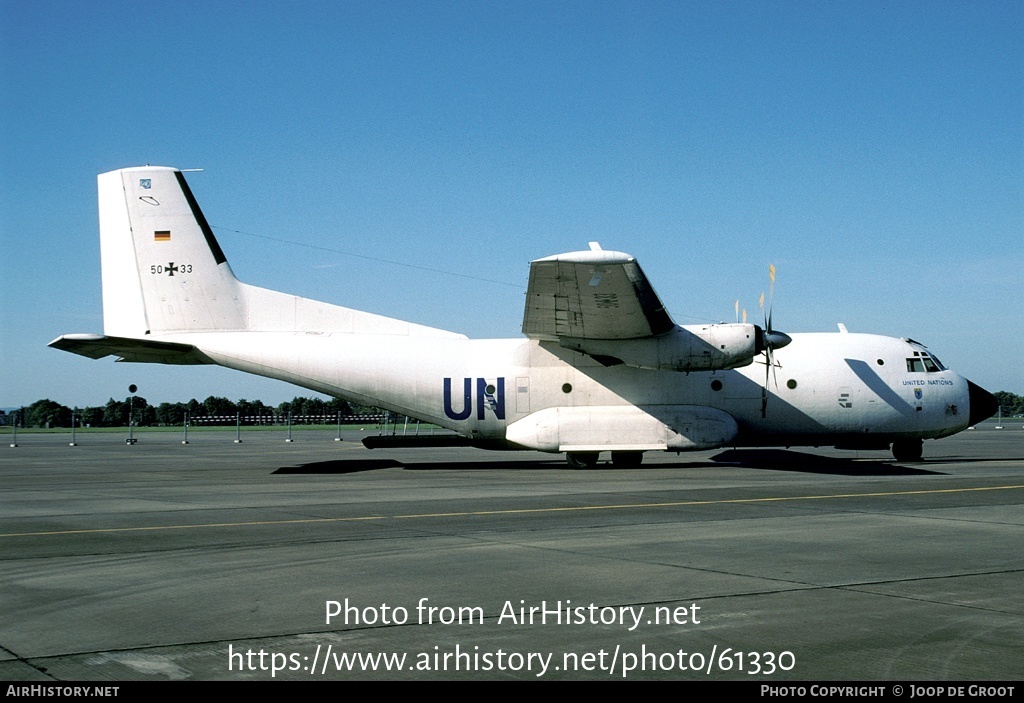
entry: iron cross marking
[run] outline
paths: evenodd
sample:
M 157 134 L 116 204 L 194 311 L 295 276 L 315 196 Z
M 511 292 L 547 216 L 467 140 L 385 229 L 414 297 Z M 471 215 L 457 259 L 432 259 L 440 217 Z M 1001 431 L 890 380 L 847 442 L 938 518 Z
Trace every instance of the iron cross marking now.
M 167 263 L 166 270 L 170 277 L 173 277 L 174 273 L 179 270 L 177 266 L 175 266 L 173 262 Z

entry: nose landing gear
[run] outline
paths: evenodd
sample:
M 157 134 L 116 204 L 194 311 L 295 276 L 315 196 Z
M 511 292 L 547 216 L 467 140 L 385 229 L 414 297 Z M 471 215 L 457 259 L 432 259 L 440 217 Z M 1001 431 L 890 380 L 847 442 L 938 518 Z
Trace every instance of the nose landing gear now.
M 894 458 L 898 461 L 903 462 L 916 462 L 922 460 L 923 448 L 923 441 L 920 439 L 906 439 L 893 442 L 891 450 Z

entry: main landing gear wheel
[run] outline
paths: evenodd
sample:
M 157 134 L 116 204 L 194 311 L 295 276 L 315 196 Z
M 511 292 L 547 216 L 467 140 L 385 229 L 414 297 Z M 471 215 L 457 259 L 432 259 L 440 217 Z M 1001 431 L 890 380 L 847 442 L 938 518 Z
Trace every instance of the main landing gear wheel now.
M 643 452 L 637 451 L 613 451 L 611 456 L 613 467 L 623 469 L 634 468 L 640 466 L 643 460 Z
M 599 452 L 571 452 L 566 454 L 567 461 L 570 467 L 574 469 L 591 469 L 595 467 L 598 461 L 599 456 Z
M 923 450 L 923 443 L 921 439 L 899 440 L 893 442 L 891 450 L 894 457 L 897 461 L 906 462 L 914 462 L 922 460 Z

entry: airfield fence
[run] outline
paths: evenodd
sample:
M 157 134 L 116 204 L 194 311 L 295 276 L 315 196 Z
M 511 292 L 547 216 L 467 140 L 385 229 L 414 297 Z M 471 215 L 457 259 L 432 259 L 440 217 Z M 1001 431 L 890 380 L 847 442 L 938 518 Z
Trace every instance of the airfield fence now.
M 348 425 L 355 424 L 375 426 L 379 434 L 405 435 L 411 433 L 418 436 L 423 428 L 432 435 L 437 428 L 429 423 L 424 427 L 421 421 L 399 414 L 385 411 L 380 413 L 348 415 L 330 414 L 292 415 L 288 414 L 240 415 L 217 415 L 189 416 L 187 424 L 192 427 L 223 427 L 282 426 L 293 427 L 299 425 Z
M 375 414 L 343 415 L 332 414 L 310 415 L 292 415 L 289 420 L 289 414 L 235 415 L 195 415 L 188 418 L 189 424 L 193 426 L 209 426 L 242 424 L 248 426 L 272 426 L 292 424 L 316 425 L 349 424 L 379 424 L 385 420 L 385 414 Z

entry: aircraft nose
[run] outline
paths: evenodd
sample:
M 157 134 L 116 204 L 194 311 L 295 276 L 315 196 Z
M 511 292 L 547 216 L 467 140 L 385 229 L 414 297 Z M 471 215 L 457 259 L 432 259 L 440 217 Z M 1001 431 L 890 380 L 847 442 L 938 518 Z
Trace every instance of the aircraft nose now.
M 996 413 L 999 407 L 998 399 L 992 394 L 979 386 L 968 380 L 969 400 L 969 424 L 974 425 L 990 417 Z

